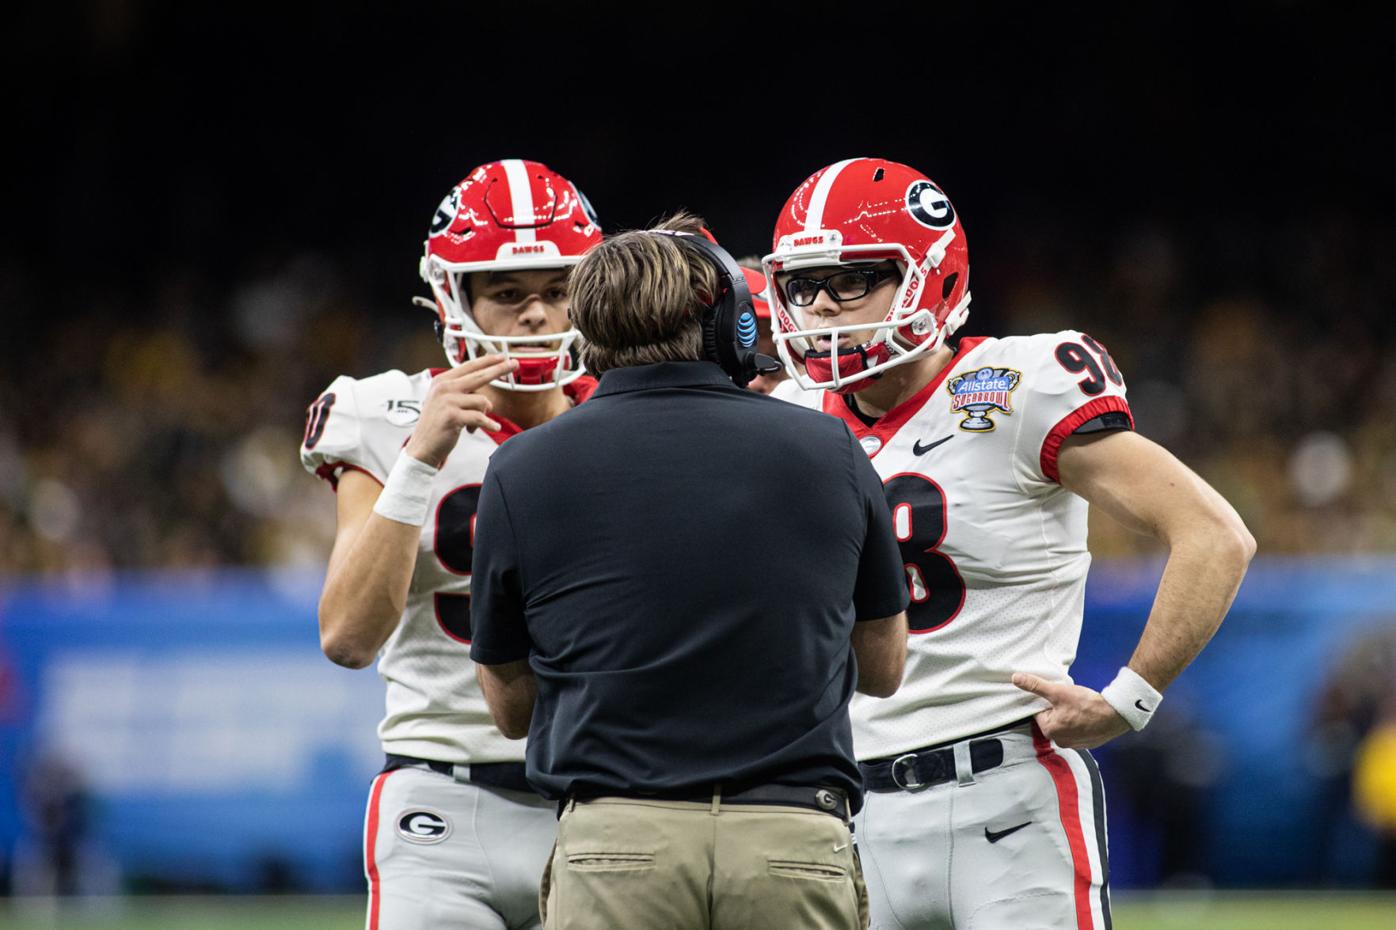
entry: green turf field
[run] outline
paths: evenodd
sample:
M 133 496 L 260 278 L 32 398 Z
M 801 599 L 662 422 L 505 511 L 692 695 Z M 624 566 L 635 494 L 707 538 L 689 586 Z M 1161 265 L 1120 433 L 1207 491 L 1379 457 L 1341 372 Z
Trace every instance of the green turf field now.
M 66 905 L 56 907 L 0 900 L 0 926 L 7 930 L 282 930 L 360 930 L 363 926 L 362 902 L 355 898 L 209 898 L 134 898 L 98 901 L 86 906 Z M 1396 896 L 1315 894 L 1303 893 L 1188 895 L 1122 895 L 1115 904 L 1114 930 L 1396 930 Z

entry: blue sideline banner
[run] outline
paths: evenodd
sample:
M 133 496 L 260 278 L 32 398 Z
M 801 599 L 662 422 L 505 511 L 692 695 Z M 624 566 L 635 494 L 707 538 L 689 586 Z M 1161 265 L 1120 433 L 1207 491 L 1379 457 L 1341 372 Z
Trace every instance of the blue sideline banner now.
M 375 672 L 336 668 L 319 653 L 315 609 L 321 578 L 315 573 L 228 571 L 213 574 L 132 574 L 95 589 L 39 580 L 0 586 L 0 875 L 34 831 L 21 799 L 24 780 L 43 759 L 61 759 L 79 774 L 91 799 L 90 838 L 133 888 L 354 891 L 362 887 L 360 843 L 367 786 L 382 762 L 374 728 L 381 714 L 382 686 Z M 1164 710 L 1144 734 L 1125 737 L 1099 752 L 1109 798 L 1113 881 L 1118 886 L 1152 885 L 1177 869 L 1193 869 L 1227 886 L 1361 880 L 1363 847 L 1341 832 L 1353 829 L 1332 779 L 1305 761 L 1315 698 L 1341 653 L 1366 631 L 1396 622 L 1396 558 L 1358 560 L 1261 560 L 1253 567 L 1231 616 L 1209 648 L 1169 691 Z M 1078 682 L 1099 688 L 1128 659 L 1146 618 L 1162 564 L 1098 564 L 1092 571 L 1084 633 L 1074 673 Z M 1157 816 L 1149 786 L 1164 785 L 1173 823 Z
M 249 888 L 285 885 L 341 890 L 361 881 L 359 834 L 369 782 L 383 762 L 374 731 L 382 709 L 382 685 L 373 670 L 351 671 L 334 666 L 319 653 L 316 614 L 320 576 L 224 572 L 210 575 L 142 575 L 122 578 L 107 589 L 79 589 L 36 583 L 11 588 L 0 595 L 0 788 L 0 860 L 10 859 L 18 841 L 34 832 L 23 813 L 21 787 L 32 767 L 56 759 L 75 768 L 90 793 L 93 845 L 115 860 L 125 878 L 153 888 Z

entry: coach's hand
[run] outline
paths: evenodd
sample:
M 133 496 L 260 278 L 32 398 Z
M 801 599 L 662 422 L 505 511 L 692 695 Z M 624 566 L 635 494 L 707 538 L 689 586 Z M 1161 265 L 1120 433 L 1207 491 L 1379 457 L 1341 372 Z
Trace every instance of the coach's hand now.
M 476 392 L 483 386 L 517 368 L 518 362 L 500 355 L 488 355 L 467 361 L 434 377 L 425 398 L 420 417 L 405 448 L 407 454 L 430 466 L 440 468 L 458 441 L 460 432 L 477 428 L 496 431 L 501 428 L 499 423 L 489 418 L 491 403 L 487 397 Z
M 1042 733 L 1063 748 L 1095 748 L 1130 730 L 1130 725 L 1094 690 L 1078 685 L 1049 682 L 1033 674 L 1019 672 L 1012 675 L 1012 683 L 1017 687 L 1047 700 L 1053 706 L 1036 714 L 1035 719 Z

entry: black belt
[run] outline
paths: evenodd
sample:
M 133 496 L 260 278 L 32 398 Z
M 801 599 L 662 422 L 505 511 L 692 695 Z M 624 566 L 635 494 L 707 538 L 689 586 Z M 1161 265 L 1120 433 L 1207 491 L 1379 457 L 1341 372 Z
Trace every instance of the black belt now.
M 859 764 L 866 791 L 917 790 L 956 779 L 953 744 L 939 744 L 898 755 L 865 761 Z M 970 741 L 970 759 L 972 772 L 976 774 L 1000 766 L 1004 758 L 1004 750 L 1001 741 L 990 736 L 971 736 L 954 742 Z M 995 728 L 985 733 L 1002 733 L 1028 722 L 1031 717 L 1017 723 Z
M 847 821 L 851 818 L 847 793 L 836 788 L 766 784 L 739 790 L 734 790 L 716 786 L 707 790 L 687 789 L 671 792 L 646 793 L 636 792 L 609 792 L 592 795 L 575 795 L 559 803 L 559 815 L 570 799 L 580 803 L 601 798 L 613 798 L 710 803 L 717 792 L 720 804 L 791 806 L 827 813 Z
M 860 764 L 865 790 L 872 791 L 915 790 L 954 780 L 956 771 L 953 748 L 946 748 L 911 751 L 893 759 L 873 760 Z M 988 738 L 970 743 L 971 770 L 976 774 L 996 767 L 1003 762 L 1003 747 L 998 739 Z
M 384 772 L 406 767 L 425 767 L 430 770 L 453 778 L 457 768 L 465 768 L 468 772 L 468 780 L 471 784 L 537 794 L 536 790 L 527 782 L 524 763 L 514 762 L 457 764 L 387 753 Z

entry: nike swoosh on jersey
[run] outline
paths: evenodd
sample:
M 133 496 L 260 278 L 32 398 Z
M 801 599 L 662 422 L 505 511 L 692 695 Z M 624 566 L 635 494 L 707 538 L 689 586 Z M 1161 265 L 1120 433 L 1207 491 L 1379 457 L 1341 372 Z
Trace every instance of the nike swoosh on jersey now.
M 1005 837 L 1018 831 L 1031 824 L 1031 820 L 1013 827 L 1000 831 L 991 831 L 985 826 L 984 834 L 987 841 L 992 844 L 997 842 Z
M 951 439 L 954 438 L 954 434 L 952 434 L 923 446 L 919 439 L 913 444 L 913 453 L 918 456 L 925 454 Z

